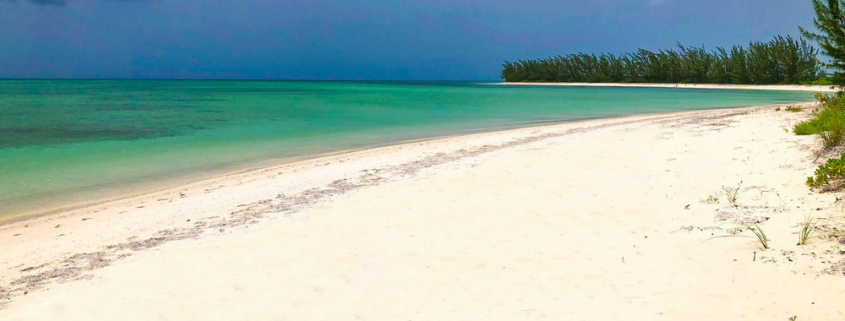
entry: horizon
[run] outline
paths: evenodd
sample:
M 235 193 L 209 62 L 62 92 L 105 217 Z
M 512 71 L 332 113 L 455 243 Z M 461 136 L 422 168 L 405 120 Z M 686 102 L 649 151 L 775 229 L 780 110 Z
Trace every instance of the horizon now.
M 502 80 L 478 79 L 333 79 L 285 79 L 235 78 L 231 79 L 221 78 L 0 78 L 0 81 L 52 81 L 56 80 L 79 81 L 114 81 L 127 80 L 150 81 L 241 81 L 246 82 L 255 81 L 278 82 L 422 82 L 479 82 L 496 83 L 505 82 Z
M 518 4 L 502 1 L 473 0 L 461 3 L 372 0 L 358 3 L 341 0 L 320 0 L 306 4 L 290 1 L 251 0 L 233 4 L 222 1 L 178 0 L 167 2 L 155 0 L 0 0 L 0 34 L 5 40 L 0 46 L 0 79 L 159 80 L 400 81 L 498 81 L 502 61 L 542 58 L 577 52 L 618 54 L 642 49 L 653 50 L 674 48 L 676 43 L 711 48 L 744 45 L 753 41 L 766 41 L 777 35 L 799 36 L 798 26 L 811 27 L 813 14 L 810 2 L 752 0 L 740 3 L 723 0 L 703 4 L 684 0 L 604 0 L 599 3 L 583 0 L 560 3 L 539 0 Z

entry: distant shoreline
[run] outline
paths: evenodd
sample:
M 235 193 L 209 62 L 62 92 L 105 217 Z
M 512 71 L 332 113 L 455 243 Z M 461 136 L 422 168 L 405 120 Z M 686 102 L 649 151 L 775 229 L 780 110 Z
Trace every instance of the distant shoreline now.
M 695 89 L 722 89 L 745 90 L 765 90 L 788 91 L 799 91 L 822 92 L 828 93 L 841 91 L 842 90 L 833 86 L 821 85 L 743 85 L 721 84 L 682 84 L 660 83 L 588 83 L 574 82 L 570 83 L 556 82 L 502 82 L 495 85 L 537 86 L 585 87 L 624 87 L 647 88 L 672 88 Z

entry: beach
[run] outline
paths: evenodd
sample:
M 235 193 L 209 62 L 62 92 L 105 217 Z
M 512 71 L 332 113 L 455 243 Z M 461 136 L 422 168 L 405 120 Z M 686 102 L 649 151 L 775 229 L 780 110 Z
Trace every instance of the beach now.
M 589 120 L 448 137 L 355 151 L 213 178 L 178 187 L 6 224 L 0 227 L 1 320 L 533 320 L 783 320 L 830 320 L 844 317 L 845 282 L 841 238 L 830 226 L 841 226 L 844 214 L 835 194 L 811 191 L 803 182 L 826 157 L 816 137 L 791 134 L 792 125 L 810 117 L 814 104 L 808 102 L 799 113 L 772 106 L 680 112 Z M 796 246 L 798 225 L 809 216 L 820 220 L 820 229 L 806 246 Z M 757 225 L 769 236 L 771 249 L 762 250 L 743 225 Z M 728 200 L 725 189 L 739 188 L 735 203 Z
M 106 201 L 163 190 L 214 177 L 353 150 L 366 149 L 417 140 L 517 128 L 559 122 L 691 110 L 797 103 L 813 101 L 812 93 L 796 91 L 679 90 L 654 88 L 561 88 L 500 86 L 482 82 L 360 82 L 109 80 L 0 80 L 0 99 L 3 103 L 0 125 L 0 183 L 0 223 L 87 206 Z
M 642 88 L 668 88 L 691 89 L 722 89 L 745 90 L 763 90 L 786 91 L 803 91 L 831 93 L 841 91 L 834 86 L 820 85 L 745 85 L 723 84 L 701 84 L 679 83 L 675 84 L 667 83 L 590 83 L 568 82 L 503 82 L 498 85 L 533 86 L 549 86 L 572 87 L 619 87 Z

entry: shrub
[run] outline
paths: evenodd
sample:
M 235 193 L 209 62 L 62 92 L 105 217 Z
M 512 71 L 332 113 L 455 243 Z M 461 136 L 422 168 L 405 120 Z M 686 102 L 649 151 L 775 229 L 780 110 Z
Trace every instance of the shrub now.
M 800 123 L 794 126 L 793 131 L 798 135 L 805 135 L 818 134 L 822 138 L 825 148 L 829 148 L 840 145 L 845 139 L 845 96 L 837 95 L 830 96 L 823 94 L 817 94 L 816 96 L 822 107 L 820 110 L 815 112 L 814 118 Z
M 807 178 L 807 185 L 812 186 L 820 186 L 825 185 L 835 180 L 845 177 L 845 155 L 844 153 L 840 159 L 833 158 L 828 160 L 826 164 L 821 165 L 815 172 L 813 176 Z
M 786 111 L 794 112 L 798 112 L 802 111 L 802 108 L 797 106 L 788 106 L 786 109 Z
M 795 134 L 800 135 L 809 135 L 816 134 L 820 131 L 819 130 L 815 123 L 810 121 L 806 121 L 798 124 L 794 126 L 793 130 Z
M 834 126 L 829 130 L 821 131 L 819 134 L 823 141 L 824 148 L 831 148 L 840 145 L 845 135 L 845 122 L 839 122 L 839 125 Z
M 830 86 L 834 85 L 830 77 L 820 77 L 820 78 L 810 83 L 812 85 L 817 85 Z

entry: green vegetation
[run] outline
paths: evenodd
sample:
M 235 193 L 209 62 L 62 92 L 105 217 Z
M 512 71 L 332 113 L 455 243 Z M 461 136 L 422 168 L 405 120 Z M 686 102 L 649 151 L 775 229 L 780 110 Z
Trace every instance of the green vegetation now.
M 643 49 L 636 52 L 619 55 L 605 53 L 600 55 L 579 53 L 540 59 L 521 60 L 503 63 L 501 77 L 507 82 L 614 82 L 637 83 L 707 83 L 730 84 L 793 84 L 812 83 L 820 80 L 821 72 L 821 63 L 817 58 L 818 51 L 802 38 L 795 39 L 790 36 L 777 36 L 768 42 L 752 42 L 746 47 L 738 46 L 728 49 L 717 47 L 715 51 L 708 51 L 703 47 L 689 47 L 679 44 L 677 50 L 668 49 L 655 52 Z
M 730 187 L 724 186 L 723 185 L 722 190 L 727 199 L 730 204 L 736 206 L 737 201 L 739 194 L 740 188 L 741 190 L 742 181 L 735 187 Z
M 788 106 L 786 109 L 786 111 L 794 112 L 798 112 L 802 111 L 802 108 L 797 106 Z
M 808 177 L 806 183 L 810 186 L 820 186 L 828 184 L 832 182 L 841 180 L 845 175 L 845 155 L 844 153 L 840 159 L 832 158 L 815 170 L 814 176 Z
M 822 94 L 817 94 L 817 98 L 821 105 L 821 109 L 816 111 L 814 117 L 810 120 L 799 123 L 792 130 L 799 135 L 807 135 L 818 134 L 822 138 L 825 148 L 831 148 L 840 145 L 845 139 L 845 96 L 837 95 L 830 96 Z
M 746 229 L 750 230 L 755 236 L 760 244 L 761 249 L 764 250 L 769 249 L 769 240 L 764 232 L 759 226 L 755 225 L 753 227 L 747 224 Z
M 835 125 L 829 126 L 832 130 L 820 131 L 819 134 L 823 141 L 824 148 L 831 148 L 842 144 L 843 138 L 845 134 L 845 123 L 843 123 L 841 118 L 834 118 L 833 121 Z
M 744 224 L 730 230 L 736 230 L 736 232 L 727 232 L 730 234 L 726 235 L 714 236 L 704 241 L 707 241 L 718 238 L 748 237 L 745 235 L 740 235 L 743 231 L 744 228 L 752 232 L 756 238 L 759 244 L 761 250 L 766 250 L 770 248 L 769 241 L 770 241 L 764 231 L 757 225 Z M 756 259 L 756 251 L 755 253 L 755 261 Z
M 834 85 L 834 84 L 831 77 L 823 76 L 814 81 L 808 82 L 802 84 L 809 85 L 832 86 Z
M 818 43 L 823 53 L 831 58 L 830 63 L 824 64 L 835 72 L 829 79 L 817 79 L 816 81 L 828 81 L 837 86 L 845 85 L 845 31 L 845 3 L 841 0 L 826 0 L 826 4 L 821 0 L 812 0 L 816 17 L 813 23 L 821 33 L 816 33 L 800 28 L 802 34 L 809 39 Z M 821 137 L 826 149 L 841 145 L 845 140 L 845 95 L 838 93 L 834 95 L 816 94 L 822 109 L 815 111 L 813 119 L 797 124 L 793 129 L 796 134 L 801 135 L 817 134 Z M 833 158 L 817 168 L 813 176 L 807 178 L 806 184 L 810 186 L 821 186 L 833 183 L 840 184 L 845 176 L 845 153 L 839 159 Z M 809 226 L 810 222 L 806 222 L 803 232 L 810 233 L 806 230 Z
M 802 28 L 800 28 L 802 34 L 809 39 L 817 42 L 823 53 L 831 58 L 831 62 L 825 65 L 835 70 L 830 80 L 835 85 L 840 86 L 845 85 L 845 56 L 845 8 L 840 0 L 826 0 L 826 5 L 820 0 L 813 0 L 813 5 L 816 16 L 814 20 L 814 24 L 821 33 L 814 33 Z
M 817 94 L 817 98 L 820 103 L 821 108 L 814 112 L 814 118 L 797 124 L 793 129 L 794 133 L 798 135 L 807 135 L 818 134 L 822 140 L 823 146 L 827 149 L 842 145 L 845 140 L 845 95 L 831 95 Z M 845 153 L 839 158 L 832 158 L 817 168 L 813 176 L 807 177 L 806 184 L 810 186 L 822 186 L 834 183 L 840 184 L 845 176 Z
M 811 121 L 804 121 L 794 126 L 793 131 L 795 134 L 800 135 L 810 135 L 818 133 L 818 129 L 817 129 L 815 124 Z
M 825 149 L 829 149 L 841 145 L 845 140 L 845 96 L 835 95 L 837 96 L 827 96 L 819 94 L 822 109 L 816 111 L 812 119 L 802 122 L 794 126 L 793 131 L 798 135 L 807 135 L 818 134 L 821 138 Z
M 805 245 L 808 240 L 814 232 L 815 227 L 815 223 L 811 216 L 808 216 L 802 224 L 799 233 L 799 237 L 797 245 Z

